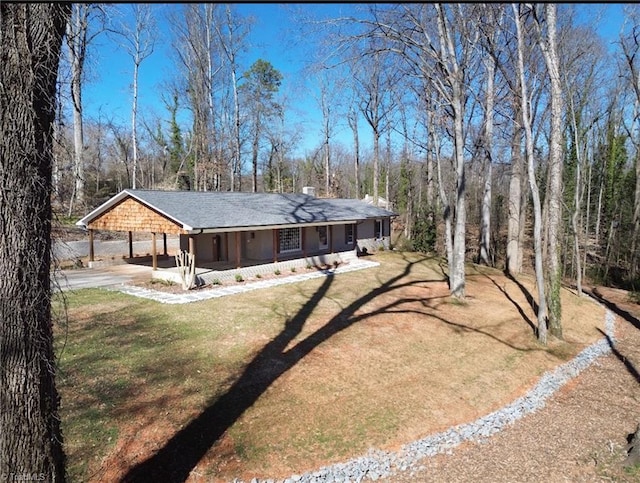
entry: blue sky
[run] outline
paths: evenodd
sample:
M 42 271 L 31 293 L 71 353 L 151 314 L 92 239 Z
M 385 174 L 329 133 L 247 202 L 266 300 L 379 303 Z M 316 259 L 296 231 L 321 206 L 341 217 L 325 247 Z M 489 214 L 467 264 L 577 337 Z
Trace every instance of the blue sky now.
M 268 61 L 285 76 L 280 91 L 287 93 L 291 104 L 287 114 L 288 118 L 303 135 L 297 154 L 309 152 L 319 144 L 321 119 L 316 101 L 309 91 L 300 90 L 302 84 L 312 87 L 312 80 L 301 77 L 301 72 L 308 60 L 308 50 L 310 42 L 296 42 L 296 26 L 292 19 L 292 9 L 301 8 L 301 4 L 235 4 L 235 8 L 243 15 L 251 15 L 256 18 L 249 38 L 250 50 L 241 58 L 244 72 L 258 57 Z M 93 118 L 101 117 L 123 125 L 130 125 L 131 103 L 132 62 L 125 51 L 104 35 L 100 35 L 92 47 L 88 82 L 84 85 L 83 100 L 86 115 Z M 154 114 L 166 119 L 168 115 L 160 99 L 160 94 L 164 91 L 163 84 L 172 74 L 174 68 L 170 53 L 171 49 L 169 30 L 166 15 L 170 10 L 178 10 L 180 4 L 152 4 L 158 27 L 158 38 L 153 54 L 142 63 L 139 76 L 139 113 L 147 118 Z M 622 4 L 583 4 L 579 7 L 579 20 L 586 22 L 597 21 L 600 33 L 606 38 L 613 40 L 617 38 L 622 21 Z M 320 15 L 333 16 L 347 12 L 353 7 L 347 4 L 308 4 L 303 6 L 307 12 Z M 351 134 L 346 127 L 339 128 L 335 139 L 346 144 L 351 141 Z M 363 125 L 363 140 L 366 144 L 368 134 Z M 129 6 L 120 3 L 119 7 L 126 11 Z
M 291 4 L 234 4 L 237 11 L 243 15 L 256 17 L 249 39 L 250 50 L 243 54 L 241 71 L 247 70 L 253 62 L 260 58 L 269 61 L 284 77 L 280 91 L 288 93 L 290 97 L 296 99 L 287 113 L 291 121 L 308 133 L 308 139 L 300 149 L 300 154 L 315 147 L 320 137 L 320 120 L 315 99 L 309 95 L 300 93 L 300 71 L 306 66 L 305 48 L 290 41 L 296 26 L 289 19 L 296 6 Z M 89 80 L 83 88 L 83 100 L 85 112 L 89 117 L 96 118 L 100 115 L 120 124 L 129 126 L 131 115 L 131 88 L 133 67 L 131 59 L 125 51 L 106 36 L 97 37 L 93 46 Z M 171 59 L 169 31 L 170 27 L 165 15 L 171 10 L 175 11 L 181 6 L 177 4 L 153 4 L 159 34 L 153 54 L 141 64 L 139 76 L 139 111 L 142 116 L 149 116 L 152 112 L 166 119 L 168 114 L 160 99 L 164 82 L 171 77 L 174 67 Z M 344 9 L 344 5 L 319 4 L 311 6 L 314 10 L 325 12 L 329 15 Z M 126 11 L 128 6 L 120 5 Z

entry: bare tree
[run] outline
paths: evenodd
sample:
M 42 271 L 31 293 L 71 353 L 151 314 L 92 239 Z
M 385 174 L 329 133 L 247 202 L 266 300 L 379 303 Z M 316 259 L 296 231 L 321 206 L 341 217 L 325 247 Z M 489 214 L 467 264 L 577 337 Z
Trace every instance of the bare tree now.
M 359 200 L 361 196 L 360 187 L 360 147 L 358 127 L 358 112 L 353 104 L 351 105 L 347 114 L 347 119 L 349 126 L 352 131 L 354 142 L 354 152 L 353 156 L 354 162 L 354 172 L 355 198 Z
M 535 269 L 538 294 L 538 310 L 537 314 L 538 330 L 538 340 L 545 345 L 547 341 L 547 314 L 542 254 L 542 212 L 539 191 L 535 175 L 533 134 L 531 123 L 531 106 L 524 62 L 524 43 L 523 24 L 521 8 L 513 3 L 512 7 L 516 29 L 518 45 L 518 62 L 517 66 L 521 90 L 521 112 L 525 141 L 525 150 L 527 162 L 529 183 L 533 200 L 534 212 L 534 235 Z
M 14 475 L 34 474 L 55 482 L 65 480 L 64 456 L 58 411 L 59 399 L 55 383 L 55 359 L 53 345 L 50 280 L 52 163 L 53 122 L 55 118 L 56 80 L 63 37 L 71 11 L 71 4 L 23 4 L 3 2 L 0 6 L 0 79 L 0 192 L 0 215 L 3 225 L 0 235 L 0 375 L 0 473 L 6 478 Z
M 557 28 L 557 5 L 552 3 L 537 6 L 532 11 L 535 20 L 534 24 L 538 32 L 538 40 L 545 62 L 550 82 L 550 104 L 551 108 L 549 154 L 547 177 L 549 189 L 546 197 L 548 204 L 547 243 L 548 249 L 547 272 L 549 320 L 549 328 L 552 335 L 558 338 L 562 339 L 561 306 L 561 299 L 560 294 L 562 278 L 562 267 L 560 261 L 560 243 L 562 216 L 562 178 L 564 153 L 563 138 L 563 123 L 564 109 L 563 94 L 558 51 Z
M 78 3 L 72 6 L 72 17 L 67 26 L 66 38 L 71 67 L 71 94 L 74 131 L 74 191 L 69 204 L 69 215 L 71 215 L 74 205 L 74 200 L 82 207 L 85 203 L 84 145 L 83 120 L 82 87 L 84 80 L 85 65 L 88 47 L 91 42 L 100 32 L 101 28 L 90 31 L 90 26 L 95 27 L 95 20 L 102 17 L 103 12 L 102 6 Z
M 251 22 L 238 17 L 229 5 L 225 5 L 224 21 L 215 22 L 214 27 L 220 47 L 227 62 L 227 68 L 230 78 L 230 85 L 233 96 L 232 148 L 231 153 L 230 182 L 230 189 L 241 191 L 242 157 L 241 120 L 240 105 L 238 89 L 239 85 L 239 77 L 237 72 L 239 67 L 239 54 L 245 47 L 245 40 L 250 30 Z
M 380 137 L 389 130 L 390 117 L 395 107 L 392 94 L 397 77 L 397 70 L 392 69 L 385 61 L 384 55 L 376 44 L 371 44 L 368 49 L 372 52 L 363 56 L 355 67 L 354 78 L 356 82 L 356 90 L 359 101 L 359 109 L 372 131 L 373 137 L 373 197 L 374 205 L 378 207 L 379 197 L 380 173 Z
M 636 181 L 634 195 L 633 226 L 633 233 L 631 243 L 631 277 L 635 276 L 638 263 L 638 236 L 640 232 L 640 26 L 638 22 L 640 18 L 640 13 L 637 8 L 627 7 L 628 19 L 632 29 L 627 33 L 621 32 L 619 41 L 624 59 L 624 70 L 623 74 L 628 81 L 634 96 L 634 103 L 635 107 L 632 122 L 633 126 L 629 130 L 629 136 L 634 146 L 636 154 L 634 163 Z
M 496 45 L 498 29 L 502 12 L 501 6 L 496 13 L 491 5 L 480 6 L 481 18 L 495 18 L 494 22 L 488 21 L 482 24 L 483 32 L 481 45 L 484 45 L 489 54 L 483 57 L 483 62 L 485 75 L 484 122 L 480 146 L 484 165 L 484 186 L 481 211 L 480 256 L 480 261 L 486 265 L 493 265 L 491 245 L 491 220 L 492 186 L 493 144 L 493 135 L 495 96 L 496 57 L 490 54 L 498 49 Z
M 122 45 L 132 60 L 133 64 L 131 125 L 132 147 L 132 188 L 136 190 L 138 174 L 138 141 L 137 126 L 138 104 L 138 85 L 139 71 L 141 63 L 153 53 L 155 42 L 157 37 L 155 21 L 150 4 L 131 4 L 133 15 L 133 25 L 131 26 L 124 22 L 114 31 L 123 39 Z
M 389 42 L 388 49 L 398 55 L 408 66 L 413 75 L 423 79 L 425 87 L 436 93 L 451 126 L 452 155 L 455 175 L 454 226 L 451 244 L 448 240 L 446 245 L 452 247 L 448 255 L 450 292 L 454 297 L 465 298 L 466 213 L 466 187 L 465 149 L 466 135 L 465 126 L 468 91 L 478 58 L 473 54 L 479 35 L 472 24 L 473 19 L 468 10 L 469 6 L 460 4 L 408 5 L 403 4 L 381 13 L 374 12 L 374 35 L 382 35 Z

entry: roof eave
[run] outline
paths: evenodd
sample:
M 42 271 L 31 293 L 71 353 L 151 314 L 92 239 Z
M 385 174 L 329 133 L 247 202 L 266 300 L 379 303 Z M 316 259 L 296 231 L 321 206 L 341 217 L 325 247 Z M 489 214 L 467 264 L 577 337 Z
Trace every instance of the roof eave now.
M 296 227 L 309 227 L 335 225 L 342 225 L 359 223 L 365 220 L 366 218 L 357 219 L 330 221 L 303 223 L 298 222 L 296 223 L 283 224 L 263 225 L 240 226 L 222 227 L 195 228 L 191 227 L 185 227 L 186 233 L 192 235 L 197 234 L 233 232 L 243 232 L 289 228 Z

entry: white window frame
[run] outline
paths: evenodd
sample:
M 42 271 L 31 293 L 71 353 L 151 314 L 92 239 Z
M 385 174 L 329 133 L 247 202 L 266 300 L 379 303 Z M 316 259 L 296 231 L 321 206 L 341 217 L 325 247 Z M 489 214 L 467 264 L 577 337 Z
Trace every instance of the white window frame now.
M 355 243 L 354 242 L 354 232 L 355 234 L 354 225 L 352 224 L 349 224 L 345 225 L 345 242 L 347 245 Z
M 283 228 L 279 229 L 278 238 L 278 243 L 279 253 L 285 253 L 296 252 L 301 250 L 301 228 L 297 227 L 292 227 L 290 228 Z M 288 248 L 283 248 L 284 245 Z

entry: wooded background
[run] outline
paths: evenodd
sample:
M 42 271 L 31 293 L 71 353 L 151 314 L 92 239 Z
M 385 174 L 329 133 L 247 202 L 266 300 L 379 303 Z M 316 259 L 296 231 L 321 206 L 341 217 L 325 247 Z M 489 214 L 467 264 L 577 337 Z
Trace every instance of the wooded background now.
M 81 215 L 124 188 L 286 192 L 300 192 L 303 186 L 315 186 L 318 196 L 386 199 L 398 214 L 398 246 L 426 251 L 435 249 L 448 257 L 454 292 L 465 259 L 507 268 L 512 275 L 535 267 L 536 249 L 547 271 L 548 290 L 557 291 L 560 280 L 572 280 L 580 286 L 583 279 L 634 288 L 637 282 L 640 217 L 640 129 L 640 33 L 638 5 L 624 6 L 624 26 L 614 44 L 608 45 L 592 24 L 577 21 L 576 5 L 485 4 L 364 5 L 353 16 L 322 20 L 300 15 L 298 39 L 307 39 L 313 59 L 305 73 L 316 83 L 315 100 L 323 118 L 315 150 L 299 155 L 300 132 L 285 122 L 293 106 L 291 93 L 281 91 L 283 76 L 275 66 L 277 59 L 261 59 L 246 67 L 243 63 L 252 19 L 239 14 L 232 4 L 177 5 L 169 11 L 174 72 L 154 94 L 165 108 L 164 114 L 138 112 L 138 72 L 158 41 L 154 5 L 121 5 L 116 16 L 105 5 L 75 4 L 67 35 L 60 75 L 54 173 L 54 205 L 60 214 Z M 131 60 L 131 122 L 125 125 L 109 118 L 108 112 L 94 119 L 83 114 L 82 91 L 93 42 L 102 37 L 126 50 Z M 335 142 L 337 129 L 350 129 L 353 143 Z M 372 136 L 361 140 L 363 126 Z

